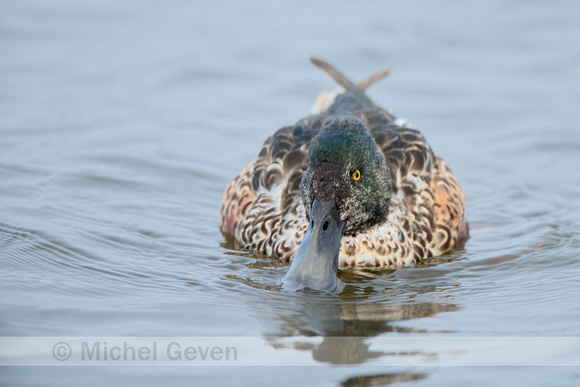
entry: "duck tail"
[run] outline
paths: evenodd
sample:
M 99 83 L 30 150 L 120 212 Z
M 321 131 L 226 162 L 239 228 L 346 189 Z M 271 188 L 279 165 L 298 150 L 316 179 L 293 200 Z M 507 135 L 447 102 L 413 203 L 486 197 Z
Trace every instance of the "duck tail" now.
M 387 76 L 392 70 L 392 68 L 388 68 L 377 72 L 357 85 L 357 86 L 363 90 L 365 90 L 372 85 Z
M 323 61 L 316 58 L 311 57 L 310 59 L 312 63 L 323 70 L 331 76 L 337 83 L 343 87 L 348 91 L 355 89 L 358 89 L 363 91 L 389 74 L 393 69 L 389 68 L 380 71 L 372 75 L 357 85 L 350 80 L 335 68 L 329 64 Z

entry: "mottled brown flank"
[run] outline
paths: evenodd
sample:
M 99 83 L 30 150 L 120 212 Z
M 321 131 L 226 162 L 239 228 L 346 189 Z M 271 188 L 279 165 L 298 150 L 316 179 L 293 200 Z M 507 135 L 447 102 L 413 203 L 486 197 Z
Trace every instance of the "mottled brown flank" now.
M 340 266 L 380 267 L 412 264 L 433 256 L 439 255 L 452 248 L 458 240 L 466 237 L 465 211 L 466 197 L 461 185 L 443 160 L 435 155 L 419 131 L 395 125 L 393 116 L 382 108 L 348 111 L 349 116 L 356 116 L 366 124 L 383 153 L 391 174 L 393 192 L 387 221 L 355 236 L 343 236 L 339 261 Z M 232 181 L 224 195 L 221 212 L 223 231 L 235 237 L 242 247 L 287 261 L 292 259 L 308 226 L 299 188 L 301 178 L 308 165 L 308 149 L 310 142 L 324 123 L 334 117 L 327 111 L 304 118 L 295 125 L 280 129 L 266 140 L 257 158 Z

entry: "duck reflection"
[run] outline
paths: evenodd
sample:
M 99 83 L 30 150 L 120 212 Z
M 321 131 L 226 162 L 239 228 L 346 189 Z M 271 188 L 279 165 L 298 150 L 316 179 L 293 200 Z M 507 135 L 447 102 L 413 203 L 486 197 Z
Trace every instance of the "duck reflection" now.
M 303 303 L 299 313 L 295 308 L 287 310 L 287 314 L 281 314 L 278 308 L 277 324 L 273 325 L 276 329 L 264 333 L 266 341 L 276 348 L 289 348 L 311 352 L 313 359 L 319 362 L 331 364 L 361 364 L 371 360 L 383 357 L 411 357 L 426 360 L 436 357 L 436 353 L 416 351 L 415 350 L 405 351 L 396 350 L 390 351 L 371 350 L 372 341 L 371 337 L 390 332 L 425 333 L 425 330 L 418 330 L 396 325 L 397 321 L 423 317 L 429 317 L 441 312 L 456 310 L 457 306 L 449 304 L 428 303 L 405 305 L 383 305 L 376 303 L 344 303 L 318 300 Z M 313 343 L 309 337 L 323 338 L 321 342 Z
M 430 303 L 424 303 L 393 305 L 386 305 L 378 303 L 343 303 L 330 300 L 310 300 L 299 306 L 295 306 L 284 313 L 280 311 L 278 306 L 277 314 L 278 330 L 269 333 L 273 336 L 304 336 L 373 337 L 387 332 L 410 333 L 426 333 L 427 331 L 403 326 L 396 323 L 401 321 L 433 316 L 441 312 L 458 310 L 457 306 L 452 304 Z
M 361 375 L 348 378 L 341 383 L 341 386 L 346 387 L 362 387 L 381 386 L 409 381 L 414 381 L 424 379 L 428 376 L 426 373 L 403 372 L 401 373 L 387 373 L 383 374 Z

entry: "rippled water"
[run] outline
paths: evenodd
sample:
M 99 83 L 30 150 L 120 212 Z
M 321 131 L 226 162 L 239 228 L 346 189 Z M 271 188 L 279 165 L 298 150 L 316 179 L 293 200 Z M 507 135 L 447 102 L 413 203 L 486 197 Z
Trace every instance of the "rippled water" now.
M 0 4 L 0 335 L 4 336 L 220 336 L 287 337 L 286 343 L 299 343 L 303 337 L 359 337 L 359 363 L 369 362 L 367 350 L 378 337 L 444 334 L 459 336 L 580 336 L 580 209 L 580 108 L 580 45 L 580 9 L 575 2 L 490 1 L 483 4 L 384 2 L 343 3 L 235 2 L 224 3 L 108 1 L 82 2 L 64 1 L 23 1 Z M 312 54 L 328 60 L 356 80 L 391 65 L 396 71 L 368 92 L 375 102 L 412 121 L 458 175 L 468 195 L 469 240 L 452 253 L 414 268 L 379 271 L 340 271 L 340 278 L 348 284 L 340 295 L 286 294 L 275 285 L 288 266 L 238 250 L 219 231 L 219 207 L 226 184 L 257 154 L 266 136 L 308 114 L 319 91 L 335 88 L 331 80 L 307 61 Z M 554 367 L 494 368 L 440 367 L 427 367 L 103 368 L 1 368 L 2 384 L 99 385 L 104 380 L 111 384 L 294 385 L 307 381 L 315 385 L 361 386 L 411 380 L 423 385 L 510 384 L 574 385 L 580 381 L 579 369 Z M 316 364 L 350 364 L 353 354 L 310 350 L 289 344 Z

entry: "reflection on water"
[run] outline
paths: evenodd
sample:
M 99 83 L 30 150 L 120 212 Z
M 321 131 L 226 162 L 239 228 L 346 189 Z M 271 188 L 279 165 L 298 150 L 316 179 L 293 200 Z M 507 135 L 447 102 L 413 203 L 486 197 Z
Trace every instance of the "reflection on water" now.
M 560 2 L 493 1 L 476 3 L 424 2 L 420 8 L 409 2 L 311 2 L 307 7 L 291 2 L 165 3 L 107 0 L 92 2 L 30 0 L 0 3 L 0 334 L 23 336 L 263 336 L 268 347 L 290 348 L 315 364 L 348 364 L 362 367 L 305 367 L 300 369 L 220 370 L 180 368 L 63 370 L 50 368 L 12 370 L 5 384 L 76 384 L 104 375 L 116 384 L 157 385 L 180 378 L 205 384 L 298 385 L 307 380 L 319 385 L 370 386 L 406 381 L 451 384 L 470 372 L 460 368 L 423 373 L 405 369 L 368 369 L 370 362 L 385 359 L 439 356 L 422 345 L 408 351 L 372 347 L 383 338 L 418 335 L 421 340 L 439 332 L 447 336 L 579 336 L 580 312 L 571 297 L 579 290 L 580 262 L 580 176 L 573 167 L 580 164 L 578 60 L 579 5 L 571 0 Z M 375 102 L 414 122 L 459 178 L 467 193 L 470 240 L 449 254 L 400 270 L 339 270 L 343 291 L 333 295 L 281 292 L 277 284 L 289 266 L 242 250 L 219 232 L 219 207 L 226 184 L 257 155 L 263 142 L 272 132 L 305 116 L 320 92 L 334 87 L 333 82 L 310 65 L 307 58 L 314 55 L 327 60 L 355 79 L 391 65 L 395 72 L 368 92 Z M 526 384 L 574 384 L 578 376 L 539 368 L 490 373 L 484 384 L 498 384 L 515 376 L 532 375 Z
M 410 381 L 415 381 L 427 378 L 427 373 L 417 373 L 405 372 L 403 373 L 388 373 L 384 374 L 362 375 L 348 378 L 340 384 L 344 387 L 365 387 L 380 386 Z
M 388 359 L 401 357 L 408 358 L 413 358 L 419 363 L 426 360 L 437 358 L 438 354 L 435 352 L 429 352 L 414 350 L 403 351 L 399 350 L 395 351 L 384 351 L 370 350 L 373 341 L 367 338 L 359 337 L 323 337 L 321 343 L 315 344 L 297 339 L 291 343 L 280 338 L 275 338 L 269 337 L 265 339 L 271 346 L 277 349 L 292 349 L 298 351 L 309 351 L 312 355 L 312 359 L 325 364 L 340 365 L 355 365 L 378 359 L 383 359 L 388 365 Z
M 400 326 L 396 322 L 417 318 L 430 317 L 438 313 L 456 310 L 457 306 L 450 304 L 434 304 L 382 305 L 378 303 L 364 303 L 363 300 L 345 303 L 332 299 L 315 301 L 294 299 L 295 304 L 286 303 L 282 308 L 280 304 L 273 305 L 270 315 L 275 316 L 276 322 L 270 326 L 278 324 L 277 329 L 266 331 L 267 341 L 273 346 L 281 348 L 291 348 L 312 352 L 312 358 L 317 361 L 332 364 L 359 364 L 376 358 L 388 356 L 434 356 L 414 351 L 408 353 L 379 352 L 368 350 L 372 343 L 371 337 L 391 332 L 406 333 L 426 333 L 426 331 Z M 322 337 L 322 343 L 315 345 L 301 343 L 301 337 Z M 288 341 L 287 337 L 295 338 Z
M 397 322 L 418 318 L 431 317 L 441 312 L 450 312 L 458 309 L 457 305 L 449 304 L 426 303 L 393 305 L 383 305 L 377 302 L 367 304 L 363 301 L 343 303 L 338 300 L 319 300 L 315 301 L 303 300 L 293 300 L 295 304 L 285 303 L 283 311 L 280 304 L 273 305 L 271 314 L 278 320 L 280 325 L 278 330 L 267 334 L 277 336 L 349 336 L 372 337 L 388 332 L 415 333 L 425 333 L 425 330 L 419 330 L 398 325 Z

